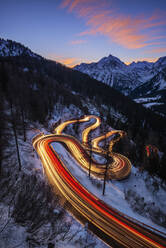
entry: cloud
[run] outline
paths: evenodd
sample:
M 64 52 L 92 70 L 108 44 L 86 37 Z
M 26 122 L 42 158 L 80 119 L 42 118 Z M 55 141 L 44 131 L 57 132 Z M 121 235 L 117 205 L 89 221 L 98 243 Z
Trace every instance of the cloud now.
M 91 0 L 63 0 L 61 7 L 67 8 L 69 12 L 74 12 L 80 17 L 85 19 L 88 29 L 79 34 L 80 36 L 89 35 L 94 35 L 98 34 L 106 36 L 112 41 L 116 43 L 129 49 L 136 49 L 155 44 L 155 39 L 158 40 L 162 36 L 158 34 L 159 28 L 166 24 L 166 20 L 161 17 L 163 16 L 159 13 L 155 13 L 149 17 L 142 15 L 137 17 L 129 16 L 119 13 L 111 6 L 111 2 L 105 0 L 101 1 Z M 152 39 L 154 42 L 151 42 Z
M 72 46 L 73 45 L 77 45 L 85 43 L 87 43 L 87 41 L 85 40 L 75 40 L 71 41 Z
M 68 6 L 71 2 L 71 0 L 66 0 L 62 2 L 61 7 L 64 8 Z
M 153 48 L 147 51 L 149 53 L 166 53 L 166 47 L 161 47 L 157 48 Z
M 82 12 L 83 16 L 84 16 L 85 12 L 86 13 L 87 15 L 87 10 L 89 13 L 90 9 L 92 10 L 95 8 L 92 6 L 90 6 L 91 4 L 94 5 L 96 1 L 97 0 L 63 0 L 61 4 L 62 9 L 63 8 L 67 7 L 69 12 L 71 12 L 77 8 L 77 10 L 81 11 L 79 12 L 80 16 Z M 83 9 L 86 11 L 86 12 L 82 11 L 84 10 Z

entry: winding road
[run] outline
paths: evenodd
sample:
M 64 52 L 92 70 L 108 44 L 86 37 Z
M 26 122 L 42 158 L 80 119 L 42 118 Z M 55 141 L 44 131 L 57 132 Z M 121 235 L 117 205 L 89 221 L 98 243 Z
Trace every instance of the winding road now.
M 91 193 L 78 182 L 72 175 L 61 160 L 56 152 L 52 148 L 51 144 L 54 142 L 59 142 L 65 146 L 79 163 L 83 167 L 87 170 L 89 165 L 88 138 L 89 132 L 100 126 L 100 117 L 88 116 L 79 120 L 79 122 L 88 121 L 93 118 L 97 121 L 83 131 L 83 145 L 78 140 L 71 136 L 62 134 L 63 131 L 67 125 L 78 122 L 78 120 L 70 120 L 59 125 L 55 130 L 55 134 L 45 135 L 44 134 L 38 135 L 33 139 L 33 145 L 40 157 L 46 174 L 47 174 L 49 180 L 53 185 L 57 187 L 62 194 L 72 205 L 76 210 L 97 227 L 124 247 L 130 247 L 134 248 L 145 247 L 166 247 L 166 242 L 163 236 L 156 232 L 153 232 L 146 227 L 138 223 L 109 206 Z M 114 144 L 120 137 L 110 142 L 110 156 L 112 156 L 113 160 L 109 167 L 109 177 L 115 179 L 121 179 L 129 175 L 131 168 L 131 163 L 127 158 L 120 154 L 111 152 Z M 102 165 L 92 160 L 92 171 L 94 175 L 102 178 L 105 170 L 105 165 Z M 101 153 L 107 153 L 99 146 L 99 142 L 104 138 L 101 136 L 92 140 L 93 151 Z M 106 135 L 110 136 L 118 132 L 121 136 L 125 133 L 121 131 L 112 131 Z
M 125 134 L 125 132 L 118 130 L 112 130 L 108 132 L 104 135 L 98 137 L 91 140 L 91 146 L 89 146 L 89 139 L 88 139 L 90 132 L 98 128 L 101 124 L 101 119 L 98 117 L 93 115 L 89 115 L 79 119 L 75 120 L 71 120 L 64 122 L 57 127 L 53 132 L 57 135 L 62 135 L 62 134 L 66 127 L 70 124 L 80 123 L 89 121 L 94 118 L 95 122 L 83 130 L 82 135 L 82 144 L 76 140 L 73 136 L 74 143 L 67 147 L 71 153 L 78 162 L 84 169 L 88 170 L 89 168 L 90 158 L 91 160 L 91 173 L 97 177 L 102 178 L 104 177 L 104 175 L 106 164 L 100 164 L 93 160 L 86 151 L 91 149 L 94 152 L 104 155 L 110 156 L 114 160 L 108 165 L 107 179 L 116 179 L 118 180 L 126 178 L 130 174 L 131 168 L 131 164 L 129 160 L 124 156 L 118 153 L 114 153 L 112 150 L 114 144 L 120 140 Z M 99 144 L 101 141 L 115 135 L 117 133 L 119 137 L 115 139 L 111 139 L 108 150 L 107 151 L 100 147 Z

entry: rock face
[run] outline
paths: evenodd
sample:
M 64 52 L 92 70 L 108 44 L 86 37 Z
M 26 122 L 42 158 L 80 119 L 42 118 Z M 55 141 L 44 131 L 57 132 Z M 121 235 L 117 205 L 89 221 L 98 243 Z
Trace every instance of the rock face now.
M 74 69 L 82 72 L 87 74 L 91 77 L 96 79 L 118 90 L 124 94 L 129 96 L 137 102 L 140 102 L 139 98 L 144 98 L 145 101 L 141 101 L 141 104 L 144 104 L 144 106 L 150 108 L 155 111 L 160 113 L 166 115 L 166 80 L 166 57 L 162 57 L 158 59 L 156 63 L 151 63 L 146 61 L 134 63 L 134 62 L 129 65 L 124 64 L 121 60 L 111 55 L 107 57 L 103 57 L 99 62 L 88 64 L 83 63 L 79 65 L 77 65 Z M 150 98 L 155 98 L 148 101 L 146 100 Z

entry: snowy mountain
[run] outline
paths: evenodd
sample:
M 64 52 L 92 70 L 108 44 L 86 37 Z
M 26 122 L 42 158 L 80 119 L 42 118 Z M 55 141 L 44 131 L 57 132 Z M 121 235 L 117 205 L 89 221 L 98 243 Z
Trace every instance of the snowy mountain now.
M 135 61 L 129 65 L 124 64 L 121 60 L 111 55 L 107 56 L 109 57 L 104 57 L 99 61 L 95 63 L 87 64 L 83 63 L 79 65 L 77 65 L 74 69 L 82 72 L 87 74 L 91 77 L 96 79 L 116 89 L 124 94 L 129 96 L 133 99 L 141 97 L 153 97 L 159 94 L 162 102 L 156 102 L 157 108 L 160 105 L 163 105 L 161 110 L 161 106 L 160 106 L 160 110 L 155 109 L 155 111 L 166 114 L 165 112 L 163 112 L 166 100 L 164 96 L 166 88 L 166 57 L 162 57 L 158 59 L 156 63 L 152 63 L 145 61 L 135 63 Z M 147 107 L 146 105 L 143 106 Z
M 17 56 L 29 56 L 35 58 L 41 59 L 42 57 L 34 53 L 28 48 L 21 44 L 17 42 L 9 40 L 5 40 L 0 38 L 0 56 L 6 57 Z
M 87 74 L 92 77 L 109 85 L 120 91 L 126 95 L 129 95 L 131 91 L 146 81 L 147 77 L 148 79 L 152 77 L 153 77 L 153 73 L 150 72 L 151 68 L 152 68 L 153 64 L 148 62 L 138 62 L 136 63 L 134 62 L 129 65 L 124 64 L 121 60 L 111 55 L 107 57 L 102 58 L 99 62 L 95 63 L 87 64 L 83 63 L 79 65 L 76 66 L 75 69 Z
M 1 214 L 0 223 L 0 248 L 19 246 L 23 248 L 34 247 L 50 248 L 55 246 L 60 247 L 83 247 L 106 248 L 105 244 L 88 231 L 87 224 L 84 228 L 79 224 L 59 205 L 58 198 L 52 191 L 47 183 L 39 158 L 32 148 L 32 139 L 40 131 L 46 134 L 54 132 L 57 123 L 87 115 L 93 114 L 101 117 L 103 121 L 102 126 L 92 133 L 93 138 L 113 129 L 127 130 L 128 135 L 114 147 L 115 151 L 128 157 L 133 165 L 131 176 L 123 181 L 117 182 L 107 182 L 106 191 L 110 194 L 108 203 L 126 214 L 165 232 L 166 224 L 166 206 L 165 202 L 166 182 L 165 164 L 166 158 L 165 152 L 166 142 L 166 135 L 165 118 L 154 113 L 138 104 L 111 87 L 103 84 L 76 70 L 71 69 L 56 62 L 42 58 L 20 44 L 15 42 L 1 40 L 0 57 L 0 109 L 1 113 L 0 130 L 0 144 L 3 144 L 0 153 L 1 174 L 0 187 Z M 128 66 L 115 57 L 101 59 L 99 67 L 107 69 L 106 63 L 116 75 L 119 70 L 119 77 L 128 79 L 125 73 L 133 71 L 133 78 L 135 73 L 141 74 L 142 70 L 148 71 L 153 64 L 149 63 L 134 63 Z M 74 162 L 70 158 L 68 152 L 62 147 L 55 147 L 73 173 L 78 172 L 77 176 L 78 181 L 88 182 L 87 186 L 93 194 L 101 193 L 103 181 L 93 178 L 89 179 L 89 175 L 75 167 L 73 171 Z M 80 140 L 82 131 L 88 124 L 82 123 L 78 126 L 71 125 L 65 131 L 68 135 L 72 135 Z M 150 160 L 144 150 L 146 144 L 154 144 L 159 150 L 160 161 L 152 152 Z M 164 78 L 163 69 L 151 77 L 155 77 L 156 82 Z M 137 102 L 145 104 L 145 98 L 140 98 L 133 85 L 134 98 L 138 97 Z M 156 71 L 165 65 L 163 58 L 156 66 Z M 147 101 L 160 101 L 161 99 L 158 95 L 147 99 Z M 111 82 L 114 83 L 114 74 Z M 161 90 L 161 86 L 155 89 Z M 19 153 L 17 153 L 17 144 Z

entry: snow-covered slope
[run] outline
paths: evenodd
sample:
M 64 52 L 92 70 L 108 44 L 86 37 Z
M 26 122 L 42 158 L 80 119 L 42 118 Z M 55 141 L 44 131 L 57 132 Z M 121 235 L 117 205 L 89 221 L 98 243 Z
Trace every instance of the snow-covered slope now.
M 133 91 L 131 94 L 131 96 L 136 102 L 140 102 L 139 101 L 140 96 L 142 100 L 141 104 L 142 104 L 146 107 L 150 108 L 158 113 L 166 115 L 166 67 L 162 68 L 164 66 L 160 64 L 158 71 L 159 71 L 156 75 L 145 83 L 139 86 L 135 89 Z M 159 62 L 160 61 L 156 62 L 155 66 L 156 68 L 158 63 L 159 65 Z M 166 58 L 165 61 L 166 63 Z M 149 99 L 148 101 L 146 100 Z
M 123 125 L 130 133 L 132 140 L 128 143 L 120 145 L 121 149 L 123 148 L 125 153 L 129 152 L 134 159 L 136 165 L 140 166 L 136 157 L 140 158 L 139 154 L 143 154 L 142 147 L 142 143 L 138 140 L 143 137 L 142 126 L 149 126 L 152 131 L 153 125 L 157 119 L 147 119 L 143 108 L 137 108 L 137 104 L 133 103 L 116 91 L 107 87 L 104 92 L 105 85 L 100 84 L 100 91 L 96 90 L 98 83 L 91 80 L 86 76 L 63 67 L 54 62 L 39 59 L 27 48 L 15 42 L 1 40 L 0 45 L 0 56 L 3 63 L 3 56 L 10 56 L 1 68 L 1 71 L 9 75 L 8 88 L 3 90 L 8 90 L 13 101 L 13 112 L 16 122 L 16 130 L 18 134 L 18 144 L 20 153 L 21 167 L 21 172 L 18 171 L 18 160 L 12 126 L 12 119 L 10 106 L 7 101 L 4 94 L 5 101 L 1 97 L 1 114 L 3 113 L 1 125 L 3 143 L 3 147 L 0 187 L 0 198 L 1 202 L 0 207 L 2 213 L 0 220 L 0 248 L 13 247 L 19 247 L 26 248 L 30 246 L 36 247 L 47 248 L 53 245 L 60 248 L 65 247 L 74 247 L 78 248 L 87 247 L 92 247 L 96 248 L 107 247 L 102 242 L 94 237 L 84 228 L 79 225 L 69 216 L 65 212 L 58 222 L 58 217 L 61 212 L 55 205 L 55 201 L 44 181 L 47 181 L 42 176 L 42 166 L 32 147 L 31 138 L 39 132 L 50 133 L 58 122 L 80 117 L 86 114 L 95 114 L 102 117 L 104 125 L 95 133 L 96 137 L 104 130 L 110 130 L 112 127 L 123 130 Z M 154 218 L 157 223 L 165 225 L 165 208 L 164 201 L 166 185 L 163 182 L 164 188 L 158 183 L 158 179 L 153 180 L 145 176 L 135 168 L 132 172 L 131 178 L 122 182 L 108 183 L 105 190 L 111 189 L 112 196 L 118 187 L 123 194 L 120 194 L 127 199 L 119 200 L 118 192 L 114 197 L 117 203 L 117 207 L 123 207 L 123 201 L 125 209 L 139 213 L 141 217 Z M 128 78 L 126 70 L 130 75 L 130 70 L 141 73 L 141 65 L 148 71 L 147 66 L 151 68 L 151 64 L 136 64 L 131 65 L 131 69 L 118 59 L 110 55 L 110 61 L 105 58 L 101 61 L 99 68 L 106 68 L 107 63 L 113 72 L 112 82 L 114 85 L 114 73 L 119 72 L 119 78 Z M 76 129 L 74 125 L 68 128 L 68 134 L 73 135 L 79 139 L 83 129 L 81 125 Z M 81 82 L 84 88 L 89 89 L 89 84 L 93 85 L 93 97 L 86 91 L 80 90 Z M 134 134 L 136 128 L 139 127 L 138 138 Z M 150 98 L 150 100 L 161 101 L 160 97 Z M 25 121 L 21 115 L 21 110 L 25 111 Z M 107 99 L 111 99 L 111 103 L 102 99 L 102 95 Z M 27 128 L 25 131 L 26 141 L 24 141 L 23 128 Z M 96 187 L 101 187 L 101 182 L 97 180 Z M 140 191 L 147 187 L 144 196 Z M 22 54 L 23 59 L 17 58 L 18 54 Z M 135 120 L 135 115 L 140 121 L 140 125 Z M 164 67 L 164 63 L 162 60 L 156 68 L 162 64 Z M 152 190 L 156 194 L 153 201 L 153 194 Z M 128 107 L 122 111 L 123 105 Z M 17 62 L 15 67 L 13 62 L 13 60 Z M 153 133 L 154 139 L 157 140 L 155 134 Z M 147 191 L 149 191 L 149 199 L 147 196 Z M 145 142 L 149 142 L 148 136 Z M 157 185 L 155 189 L 155 181 L 157 181 Z M 164 134 L 160 140 L 165 138 Z M 132 183 L 127 183 L 132 179 Z M 131 112 L 133 116 L 128 115 Z M 147 182 L 143 183 L 146 179 L 147 178 Z M 68 84 L 71 80 L 72 84 Z M 69 85 L 68 89 L 65 85 Z M 23 106 L 27 108 L 19 108 Z
M 151 70 L 153 66 L 153 63 L 145 62 L 146 61 L 134 63 L 136 62 L 134 62 L 129 65 L 124 64 L 122 61 L 115 57 L 111 55 L 107 56 L 109 57 L 105 57 L 96 63 L 87 64 L 83 63 L 79 65 L 76 66 L 75 69 L 82 72 L 87 74 L 92 77 L 109 85 L 120 91 L 126 95 L 130 94 L 131 91 L 143 83 L 148 79 L 153 77 L 153 74 Z
M 53 149 L 57 152 L 61 159 L 66 165 L 69 170 L 72 174 L 82 185 L 96 196 L 111 206 L 136 220 L 141 222 L 159 231 L 164 232 L 166 237 L 165 221 L 166 209 L 166 204 L 164 200 L 165 192 L 164 188 L 160 187 L 155 188 L 155 184 L 158 180 L 157 178 L 153 179 L 145 172 L 141 173 L 138 168 L 132 167 L 131 173 L 130 177 L 126 179 L 121 181 L 117 181 L 113 180 L 107 182 L 106 187 L 106 191 L 104 197 L 102 194 L 103 181 L 92 177 L 89 181 L 89 176 L 79 165 L 69 152 L 65 150 L 63 146 L 54 142 L 52 145 Z
M 8 40 L 0 39 L 0 56 L 6 57 L 11 56 L 28 56 L 36 58 L 41 59 L 42 57 L 34 53 L 28 48 L 27 48 L 21 44 L 14 41 Z

